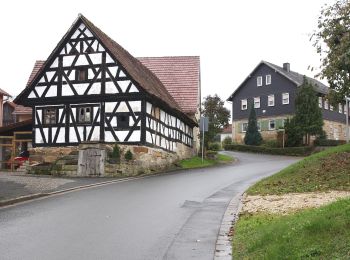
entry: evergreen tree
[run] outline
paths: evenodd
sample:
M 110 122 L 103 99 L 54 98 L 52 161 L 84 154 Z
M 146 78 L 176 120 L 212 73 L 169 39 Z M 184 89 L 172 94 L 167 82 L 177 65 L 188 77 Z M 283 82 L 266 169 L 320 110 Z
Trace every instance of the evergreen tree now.
M 304 77 L 303 83 L 298 89 L 295 101 L 295 110 L 296 112 L 294 122 L 301 134 L 304 136 L 305 144 L 309 145 L 310 141 L 310 136 L 313 135 L 321 134 L 323 130 L 322 128 L 323 124 L 323 121 L 321 109 L 319 108 L 317 95 L 312 86 Z
M 293 118 L 289 119 L 287 119 L 284 126 L 287 137 L 285 144 L 288 147 L 294 147 L 301 146 L 303 142 L 303 135 L 300 130 L 300 126 L 296 124 L 296 121 L 294 116 Z
M 250 111 L 247 130 L 244 139 L 244 143 L 247 145 L 260 145 L 262 141 L 262 138 L 260 133 L 258 130 L 256 114 L 253 103 L 250 110 Z

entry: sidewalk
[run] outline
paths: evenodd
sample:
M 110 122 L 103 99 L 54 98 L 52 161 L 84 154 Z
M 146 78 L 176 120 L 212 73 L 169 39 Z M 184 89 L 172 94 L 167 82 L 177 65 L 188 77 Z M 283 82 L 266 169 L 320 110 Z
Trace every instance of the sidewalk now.
M 32 175 L 26 174 L 19 172 L 0 172 L 0 207 L 3 206 L 12 204 L 20 201 L 24 201 L 32 198 L 44 196 L 49 194 L 49 193 L 77 188 L 88 185 L 96 185 L 108 182 L 114 181 L 116 182 L 122 179 L 110 178 L 79 178 L 57 177 L 48 176 L 40 175 Z

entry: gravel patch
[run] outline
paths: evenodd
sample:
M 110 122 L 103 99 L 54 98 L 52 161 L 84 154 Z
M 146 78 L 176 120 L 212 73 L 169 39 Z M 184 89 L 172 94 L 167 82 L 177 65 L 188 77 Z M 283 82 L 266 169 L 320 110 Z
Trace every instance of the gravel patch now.
M 350 197 L 350 191 L 330 191 L 328 192 L 321 192 L 299 193 L 293 193 L 281 195 L 268 195 L 264 196 L 258 195 L 250 196 L 244 195 L 242 202 L 243 204 L 242 213 L 248 213 L 253 214 L 259 212 L 269 213 L 276 214 L 287 214 L 299 210 L 309 208 L 314 208 L 322 206 L 330 203 L 342 198 Z
M 50 191 L 55 189 L 62 185 L 72 182 L 74 182 L 74 180 L 59 178 L 46 177 L 34 176 L 20 174 L 8 173 L 1 173 L 0 176 L 0 181 L 3 182 L 11 182 L 25 186 L 24 187 L 24 188 L 32 193 L 37 193 Z

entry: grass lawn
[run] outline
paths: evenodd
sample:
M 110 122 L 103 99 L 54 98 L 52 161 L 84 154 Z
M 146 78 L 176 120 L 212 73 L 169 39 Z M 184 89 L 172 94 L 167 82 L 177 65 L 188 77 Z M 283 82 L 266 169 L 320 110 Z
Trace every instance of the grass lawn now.
M 270 177 L 264 179 L 248 189 L 247 194 L 252 195 L 281 194 L 295 192 L 307 192 L 333 190 L 350 190 L 350 144 L 334 147 L 318 153 L 314 154 L 288 167 L 276 174 Z
M 233 259 L 350 259 L 350 199 L 345 199 L 317 209 L 311 209 L 285 216 L 256 214 L 252 216 L 241 216 L 235 227 L 235 231 L 233 243 Z
M 233 161 L 233 158 L 229 156 L 221 154 L 218 154 L 218 158 L 219 159 L 215 160 L 204 159 L 203 164 L 202 162 L 202 158 L 197 156 L 193 157 L 189 159 L 183 160 L 179 163 L 182 168 L 187 169 L 199 168 L 211 166 L 220 163 L 225 162 L 229 162 Z

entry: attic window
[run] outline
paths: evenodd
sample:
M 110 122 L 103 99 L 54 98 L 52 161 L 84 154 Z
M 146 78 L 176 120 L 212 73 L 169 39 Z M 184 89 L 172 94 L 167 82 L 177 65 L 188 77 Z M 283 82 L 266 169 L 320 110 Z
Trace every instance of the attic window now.
M 121 114 L 123 115 L 118 115 L 117 120 L 117 127 L 129 127 L 129 116 L 125 114 Z
M 266 75 L 266 85 L 270 85 L 271 83 L 271 75 Z
M 260 86 L 262 86 L 262 76 L 258 76 L 257 79 L 257 84 L 258 88 Z
M 79 81 L 84 81 L 88 79 L 88 72 L 86 68 L 80 68 L 76 70 L 76 79 Z

